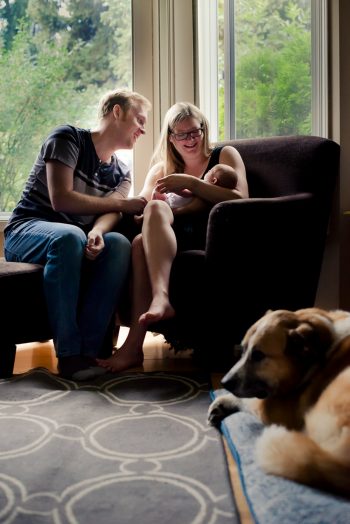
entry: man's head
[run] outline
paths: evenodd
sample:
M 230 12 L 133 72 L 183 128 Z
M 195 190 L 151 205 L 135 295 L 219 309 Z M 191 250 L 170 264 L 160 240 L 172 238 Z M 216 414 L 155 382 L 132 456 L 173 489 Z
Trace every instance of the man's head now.
M 121 108 L 124 113 L 126 113 L 133 107 L 137 106 L 141 106 L 144 110 L 149 111 L 152 107 L 150 102 L 147 98 L 140 94 L 136 92 L 125 90 L 118 89 L 113 91 L 108 92 L 101 100 L 99 106 L 98 115 L 101 120 L 114 110 L 113 109 L 117 104 Z
M 138 93 L 125 90 L 116 90 L 106 94 L 100 102 L 99 113 L 101 128 L 108 131 L 108 136 L 113 138 L 114 146 L 118 149 L 132 149 L 137 139 L 143 134 L 145 134 L 145 127 L 147 120 L 147 113 L 151 108 L 151 104 L 148 99 Z

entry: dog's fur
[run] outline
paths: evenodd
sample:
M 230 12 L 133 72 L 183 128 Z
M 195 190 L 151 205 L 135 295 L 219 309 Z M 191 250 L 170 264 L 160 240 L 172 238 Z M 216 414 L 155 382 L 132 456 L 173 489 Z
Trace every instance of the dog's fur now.
M 248 330 L 242 341 L 242 356 L 222 380 L 222 384 L 230 393 L 216 398 L 209 408 L 208 421 L 215 426 L 226 416 L 238 410 L 247 410 L 253 413 L 267 426 L 258 441 L 256 450 L 258 463 L 267 472 L 344 496 L 350 497 L 350 313 L 342 311 L 326 311 L 316 308 L 309 308 L 294 312 L 283 310 L 269 311 Z

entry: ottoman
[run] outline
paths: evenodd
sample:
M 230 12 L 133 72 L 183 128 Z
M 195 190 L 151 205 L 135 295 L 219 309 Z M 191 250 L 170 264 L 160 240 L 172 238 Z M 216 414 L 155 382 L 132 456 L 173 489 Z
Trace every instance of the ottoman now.
M 0 280 L 1 312 L 0 319 L 2 330 L 0 349 L 0 378 L 10 377 L 12 375 L 16 351 L 16 344 L 46 340 L 52 338 L 46 310 L 46 303 L 43 290 L 43 269 L 42 265 L 14 262 L 7 262 L 4 258 L 0 258 Z

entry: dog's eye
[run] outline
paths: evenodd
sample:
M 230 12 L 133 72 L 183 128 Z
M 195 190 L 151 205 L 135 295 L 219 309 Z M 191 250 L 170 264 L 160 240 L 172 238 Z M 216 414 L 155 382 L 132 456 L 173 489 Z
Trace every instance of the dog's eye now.
M 256 349 L 254 349 L 251 354 L 251 357 L 252 361 L 256 362 L 260 362 L 261 361 L 265 358 L 265 354 L 261 351 Z

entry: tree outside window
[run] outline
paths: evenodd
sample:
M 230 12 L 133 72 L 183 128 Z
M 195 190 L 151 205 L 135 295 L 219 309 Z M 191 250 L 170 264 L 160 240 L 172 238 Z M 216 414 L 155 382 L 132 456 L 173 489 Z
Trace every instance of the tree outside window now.
M 219 123 L 219 135 L 222 140 L 225 134 L 225 118 L 231 118 L 225 109 L 231 107 L 232 130 L 231 137 L 241 138 L 298 134 L 311 134 L 312 120 L 311 110 L 312 88 L 311 57 L 311 0 L 236 0 L 231 3 L 230 17 L 227 21 L 228 1 L 218 0 L 218 24 L 219 32 L 218 55 Z M 226 60 L 227 49 L 225 42 L 228 30 L 233 31 L 233 60 L 229 65 Z M 224 91 L 228 89 L 224 78 L 230 73 L 229 66 L 234 67 L 234 85 L 230 84 L 229 93 Z M 231 95 L 230 104 L 226 102 Z
M 95 126 L 97 105 L 101 96 L 111 88 L 132 88 L 131 4 L 130 0 L 0 0 L 0 212 L 10 212 L 16 204 L 42 141 L 54 126 L 66 123 L 88 128 Z

